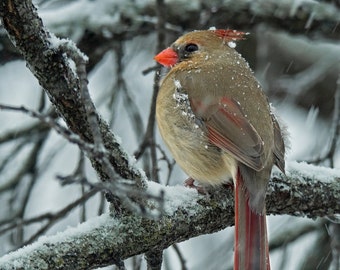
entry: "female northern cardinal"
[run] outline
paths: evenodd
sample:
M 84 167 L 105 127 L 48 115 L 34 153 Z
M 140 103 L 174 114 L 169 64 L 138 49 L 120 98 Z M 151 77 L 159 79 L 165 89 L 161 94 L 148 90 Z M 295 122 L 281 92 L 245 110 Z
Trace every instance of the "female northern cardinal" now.
M 155 60 L 167 67 L 172 67 L 161 84 L 157 99 L 156 116 L 161 135 L 179 165 L 189 176 L 189 182 L 196 180 L 204 184 L 219 185 L 233 179 L 235 187 L 235 246 L 234 269 L 270 269 L 266 228 L 265 195 L 272 167 L 276 164 L 284 173 L 284 144 L 279 125 L 271 111 L 266 97 L 246 61 L 234 49 L 236 41 L 244 38 L 244 33 L 232 30 L 208 30 L 190 32 L 176 40 L 171 46 L 155 56 Z

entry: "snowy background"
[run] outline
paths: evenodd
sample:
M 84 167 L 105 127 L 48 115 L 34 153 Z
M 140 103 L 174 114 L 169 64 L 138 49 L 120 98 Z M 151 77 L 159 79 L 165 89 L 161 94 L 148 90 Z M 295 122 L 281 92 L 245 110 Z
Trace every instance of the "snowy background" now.
M 291 145 L 287 155 L 287 162 L 297 160 L 312 160 L 321 156 L 327 151 L 331 138 L 334 96 L 337 80 L 340 70 L 340 45 L 330 39 L 311 37 L 301 34 L 293 35 L 281 30 L 274 30 L 262 24 L 250 29 L 242 29 L 250 32 L 249 40 L 236 47 L 250 63 L 283 122 L 287 125 Z M 89 74 L 89 89 L 95 104 L 104 119 L 110 123 L 115 134 L 120 137 L 123 147 L 132 155 L 137 150 L 147 124 L 153 88 L 154 72 L 143 75 L 143 71 L 155 65 L 153 58 L 156 52 L 156 33 L 136 37 L 120 43 L 123 55 L 122 60 L 123 70 L 121 74 L 125 81 L 127 90 L 121 89 L 117 83 L 117 45 L 113 44 L 95 65 Z M 35 180 L 28 198 L 22 198 L 23 192 L 32 182 L 28 173 L 18 176 L 18 171 L 27 161 L 27 157 L 34 146 L 34 139 L 29 140 L 16 151 L 24 139 L 0 141 L 0 201 L 2 208 L 0 215 L 0 225 L 6 224 L 21 207 L 23 201 L 27 199 L 23 216 L 25 219 L 38 216 L 45 213 L 58 211 L 82 195 L 81 187 L 74 185 L 62 186 L 55 176 L 72 174 L 79 162 L 79 149 L 52 131 L 41 150 L 37 162 L 38 176 Z M 101 32 L 108 39 L 114 39 L 110 25 L 115 25 L 119 19 L 118 15 L 112 16 L 111 10 L 122 7 L 127 8 L 123 1 L 61 1 L 36 1 L 39 6 L 39 12 L 47 28 L 57 35 L 67 37 L 77 43 L 87 31 Z M 309 269 L 306 261 L 318 244 L 323 233 L 327 232 L 327 222 L 287 216 L 268 216 L 269 239 L 278 237 L 298 229 L 308 228 L 315 225 L 315 229 L 303 234 L 294 241 L 283 247 L 275 249 L 271 254 L 272 269 Z M 233 227 L 220 232 L 191 239 L 178 245 L 188 269 L 231 269 L 233 256 Z M 17 59 L 3 63 L 0 67 L 0 103 L 37 109 L 40 103 L 42 91 L 36 79 L 30 72 L 23 60 Z M 41 227 L 41 223 L 35 223 L 22 229 L 14 229 L 0 235 L 0 256 L 20 246 L 20 241 L 26 240 Z M 16 112 L 0 111 L 0 140 L 8 132 L 28 126 L 37 122 L 26 115 Z M 80 223 L 83 208 L 78 207 L 48 229 L 45 235 L 52 235 Z M 163 269 L 179 269 L 180 262 L 173 247 L 165 251 Z M 100 205 L 100 196 L 96 195 L 85 204 L 86 219 L 97 216 Z M 126 96 L 133 101 L 142 121 L 142 131 L 135 129 Z M 170 185 L 181 185 L 186 176 L 176 165 L 171 176 Z M 94 182 L 98 179 L 90 164 L 86 161 L 87 176 Z M 166 182 L 168 172 L 165 163 L 160 162 L 161 169 L 160 176 L 162 183 Z M 340 156 L 338 150 L 334 155 L 334 168 L 340 168 Z M 13 179 L 18 179 L 19 184 L 12 188 L 8 187 Z M 127 1 L 134 5 L 142 5 L 145 1 Z M 322 222 L 326 224 L 324 230 L 316 225 Z M 157 132 L 158 143 L 166 150 Z M 133 260 L 126 265 L 132 269 Z M 169 38 L 169 43 L 174 40 L 174 35 Z M 322 165 L 329 166 L 327 159 Z M 107 204 L 104 211 L 108 211 Z

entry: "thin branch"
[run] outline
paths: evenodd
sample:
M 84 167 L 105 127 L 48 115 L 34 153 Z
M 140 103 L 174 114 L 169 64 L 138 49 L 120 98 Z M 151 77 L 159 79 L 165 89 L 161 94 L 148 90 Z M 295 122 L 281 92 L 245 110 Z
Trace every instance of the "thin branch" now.
M 20 201 L 20 206 L 15 206 L 14 209 L 19 211 L 16 211 L 16 218 L 23 219 L 27 209 L 28 203 L 32 196 L 32 191 L 36 184 L 38 179 L 38 159 L 48 136 L 48 131 L 44 136 L 40 138 L 34 146 L 32 151 L 28 158 L 30 166 L 25 169 L 25 173 L 28 177 L 28 179 L 21 178 L 20 184 L 24 184 L 23 179 L 27 181 L 26 187 L 20 195 L 20 200 L 18 195 L 14 195 L 11 199 L 11 205 L 17 205 Z M 24 228 L 18 225 L 17 230 L 17 234 L 18 236 L 16 240 L 16 245 L 20 245 L 23 243 L 24 235 Z
M 21 138 L 34 137 L 32 136 L 38 135 L 46 131 L 51 128 L 50 127 L 41 123 L 42 122 L 39 122 L 23 128 L 10 131 L 1 135 L 0 136 L 0 144 L 6 143 Z
M 273 236 L 270 240 L 269 247 L 270 251 L 272 251 L 279 248 L 282 248 L 282 246 L 286 246 L 307 234 L 313 232 L 317 230 L 321 227 L 325 225 L 325 221 L 316 223 L 308 224 L 303 224 L 302 226 L 291 228 L 287 230 L 282 230 L 279 234 L 278 236 Z
M 131 94 L 127 86 L 126 81 L 123 76 L 124 70 L 124 66 L 123 59 L 124 55 L 123 46 L 123 42 L 119 42 L 115 51 L 116 52 L 117 74 L 116 84 L 114 88 L 116 92 L 117 91 L 122 91 L 123 96 L 126 110 L 131 120 L 133 128 L 138 140 L 143 131 L 143 120 L 140 113 L 135 101 L 131 96 Z
M 100 202 L 99 204 L 97 213 L 98 215 L 102 215 L 104 213 L 106 202 L 105 197 L 103 193 L 102 192 L 100 198 Z
M 335 269 L 333 270 L 340 269 L 340 224 L 332 223 L 329 226 L 329 234 L 331 242 L 332 258 L 331 266 L 330 269 Z
M 0 186 L 0 193 L 7 191 L 7 190 L 15 188 L 26 174 L 34 172 L 38 154 L 41 149 L 41 146 L 39 142 L 43 139 L 40 139 L 37 144 L 34 145 L 30 152 L 25 159 L 25 160 L 22 161 L 22 165 L 13 176 L 11 179 L 10 179 L 5 183 Z M 46 138 L 46 134 L 45 133 L 44 138 Z M 1 104 L 0 107 L 1 109 Z
M 155 249 L 154 250 L 150 250 L 145 253 L 145 256 L 147 264 L 147 270 L 161 270 L 162 263 L 163 259 L 163 250 Z
M 314 38 L 326 37 L 337 41 L 340 35 L 339 8 L 335 1 L 308 1 L 288 2 L 284 0 L 251 1 L 245 0 L 238 0 L 236 4 L 229 0 L 222 1 L 218 0 L 207 1 L 195 0 L 183 1 L 168 1 L 167 15 L 168 21 L 165 26 L 168 33 L 181 33 L 186 30 L 207 28 L 211 26 L 222 28 L 232 28 L 252 30 L 257 26 L 264 23 L 274 28 L 295 34 L 300 34 Z M 71 36 L 74 32 L 79 39 L 78 45 L 91 59 L 88 67 L 91 71 L 95 66 L 112 47 L 112 39 L 122 41 L 129 40 L 141 35 L 154 34 L 157 22 L 155 0 L 149 0 L 136 3 L 124 1 L 116 7 L 114 2 L 106 1 L 107 8 L 98 9 L 96 3 L 91 1 L 83 2 L 84 8 L 75 16 L 65 16 L 65 14 L 72 14 L 73 5 L 74 1 L 67 5 L 54 6 L 50 8 L 42 8 L 41 12 L 46 21 L 46 26 L 60 36 Z M 0 45 L 2 49 L 0 53 L 2 63 L 15 60 L 22 57 L 4 35 L 0 32 Z M 120 18 L 109 20 L 98 20 L 99 17 L 106 18 Z M 93 16 L 93 9 L 98 11 L 97 16 Z M 96 44 L 97 49 L 93 50 L 92 44 Z M 52 12 L 54 16 L 47 16 Z M 1 17 L 4 14 L 0 10 Z M 122 33 L 122 29 L 127 30 Z
M 276 28 L 295 33 L 301 33 L 312 36 L 316 35 L 333 38 L 335 39 L 339 37 L 339 5 L 334 1 L 303 1 L 295 3 L 279 0 L 254 1 L 240 0 L 235 4 L 234 1 L 226 0 L 217 0 L 205 1 L 195 0 L 189 1 L 184 0 L 180 1 L 168 1 L 167 16 L 168 18 L 166 28 L 170 31 L 179 31 L 181 25 L 191 29 L 197 28 L 197 25 L 205 25 L 226 26 L 226 22 L 231 27 L 236 25 L 243 28 L 252 26 L 263 22 Z M 91 11 L 97 7 L 95 3 L 87 2 L 84 9 L 76 18 L 84 23 L 77 27 L 78 32 L 87 30 L 93 33 L 99 33 L 103 28 L 113 36 L 122 36 L 122 29 L 128 29 L 121 38 L 130 39 L 142 34 L 148 34 L 154 31 L 157 20 L 156 1 L 151 0 L 147 1 L 143 1 L 135 5 L 124 1 L 116 9 L 112 8 L 114 3 L 107 2 L 107 8 L 99 9 L 97 16 L 102 17 L 108 16 L 113 17 L 120 15 L 122 19 L 108 20 L 98 20 L 98 17 L 91 16 Z M 74 7 L 70 5 L 57 7 L 53 6 L 53 9 L 45 9 L 41 11 L 45 17 L 53 11 L 53 19 L 49 21 L 48 27 L 61 34 L 66 34 L 65 25 L 69 25 L 67 34 L 76 30 L 73 26 L 75 19 L 71 16 L 67 18 L 61 15 L 68 13 Z M 103 43 L 108 41 L 104 39 Z
M 330 266 L 332 258 L 332 255 L 330 247 L 330 240 L 327 228 L 328 224 L 325 224 L 324 228 L 319 229 L 316 234 L 316 239 L 309 245 L 305 247 L 305 255 L 302 261 L 298 267 L 298 269 L 327 269 L 332 270 Z
M 152 217 L 155 215 L 146 211 L 144 199 L 151 196 L 143 190 L 136 189 L 136 182 L 129 180 L 125 180 L 118 176 L 114 170 L 106 157 L 109 155 L 107 149 L 93 145 L 84 141 L 80 137 L 61 125 L 49 116 L 43 115 L 33 110 L 26 108 L 23 106 L 17 107 L 8 105 L 0 104 L 0 109 L 10 110 L 24 113 L 41 121 L 45 124 L 48 125 L 70 142 L 78 145 L 80 149 L 86 153 L 92 159 L 102 163 L 102 167 L 109 176 L 111 180 L 110 183 L 106 182 L 101 184 L 101 188 L 120 199 L 124 206 L 134 210 L 143 215 L 149 215 Z M 159 215 L 162 211 L 162 200 L 163 202 L 162 193 L 158 196 L 154 196 L 155 200 L 159 202 L 157 209 L 159 209 Z
M 117 186 L 117 183 L 103 182 L 95 183 L 89 182 L 87 178 L 74 177 L 74 175 L 66 176 L 60 176 L 60 175 L 56 177 L 61 181 L 61 185 L 78 184 L 90 187 L 91 189 L 95 188 L 110 193 L 117 195 L 121 200 L 124 203 L 134 210 L 134 212 L 148 218 L 156 219 L 164 213 L 164 193 L 162 189 L 157 193 L 142 192 L 138 190 L 132 188 L 132 183 L 126 182 L 122 184 Z M 141 197 L 146 200 L 148 200 L 148 203 L 142 204 L 138 204 L 134 198 L 138 198 Z M 147 208 L 150 207 L 150 209 Z
M 146 148 L 150 148 L 152 166 L 151 177 L 155 182 L 160 182 L 158 171 L 157 153 L 156 148 L 155 129 L 156 121 L 155 117 L 156 105 L 156 101 L 159 89 L 160 75 L 161 67 L 159 64 L 155 74 L 154 79 L 153 92 L 147 126 L 145 134 L 141 144 L 138 150 L 134 154 L 137 160 L 143 154 Z M 157 41 L 156 52 L 158 52 L 165 48 L 165 37 L 166 11 L 166 5 L 163 0 L 157 0 L 156 3 L 157 25 L 156 24 L 157 36 Z
M 25 246 L 32 243 L 34 241 L 40 236 L 44 234 L 50 228 L 59 220 L 62 219 L 71 211 L 76 207 L 78 207 L 81 203 L 85 202 L 96 194 L 99 190 L 94 188 L 86 193 L 81 197 L 72 203 L 71 203 L 59 211 L 55 213 L 48 216 L 49 218 L 47 219 L 49 219 L 48 223 L 43 226 L 34 234 L 27 240 L 23 242 L 21 246 Z M 46 214 L 45 217 L 47 217 Z
M 137 255 L 133 257 L 132 260 L 132 269 L 135 270 L 140 270 L 142 269 L 142 265 L 143 257 L 142 255 Z
M 335 57 L 335 54 L 326 54 L 310 66 L 304 70 L 296 74 L 289 76 L 285 76 L 277 81 L 278 87 L 280 89 L 284 89 L 293 99 L 299 96 L 306 95 L 309 90 L 318 83 L 324 79 L 326 73 L 339 64 L 340 57 Z
M 339 140 L 340 136 L 340 73 L 337 82 L 337 88 L 335 92 L 334 99 L 334 106 L 332 124 L 330 135 L 330 143 L 328 144 L 328 148 L 325 154 L 324 154 L 318 158 L 308 161 L 310 163 L 319 164 L 325 160 L 329 160 L 330 162 L 330 167 L 334 168 L 334 159 L 335 157 L 337 144 Z
M 181 265 L 181 270 L 188 270 L 187 265 L 186 267 L 186 262 L 185 258 L 184 258 L 182 253 L 179 248 L 177 244 L 175 244 L 171 246 L 174 248 L 174 249 L 180 261 Z
M 0 167 L 0 172 L 2 172 L 8 164 L 21 153 L 21 151 L 26 145 L 27 147 L 27 141 L 25 140 L 21 141 L 19 141 L 16 146 L 12 148 L 10 152 L 7 156 L 7 157 L 3 159 L 1 164 Z M 0 193 L 7 189 L 6 188 L 5 186 L 9 183 L 0 185 Z M 11 185 L 12 184 L 8 185 L 11 186 Z M 11 182 L 10 180 L 9 182 Z
M 74 202 L 68 205 L 62 209 L 57 212 L 53 213 L 46 213 L 30 218 L 26 219 L 22 219 L 13 221 L 9 224 L 3 224 L 1 230 L 0 229 L 0 234 L 3 234 L 19 226 L 31 225 L 32 224 L 44 221 L 45 220 L 51 221 L 54 223 L 58 220 L 64 218 L 65 214 L 72 210 L 76 207 L 79 206 L 80 203 L 84 202 L 101 190 L 95 188 L 85 194 L 80 198 Z M 49 227 L 50 227 L 54 224 L 50 224 Z
M 160 159 L 161 161 L 163 160 L 165 161 L 167 165 L 168 173 L 166 181 L 165 180 L 166 185 L 169 185 L 171 177 L 174 167 L 176 163 L 176 161 L 174 159 L 170 160 L 170 159 L 166 154 L 164 150 L 162 149 L 160 145 L 156 145 L 157 149 L 161 152 L 162 156 Z
M 142 74 L 145 75 L 146 75 L 152 72 L 157 72 L 159 70 L 159 66 L 157 65 L 150 67 L 142 71 Z
M 21 112 L 39 120 L 44 124 L 54 129 L 57 133 L 61 135 L 70 142 L 78 145 L 80 149 L 81 149 L 87 153 L 92 153 L 93 156 L 98 156 L 100 157 L 104 155 L 105 149 L 96 149 L 93 144 L 88 143 L 83 140 L 77 135 L 71 131 L 60 124 L 48 115 L 44 115 L 36 111 L 30 109 L 23 106 L 15 106 L 0 104 L 0 109 Z

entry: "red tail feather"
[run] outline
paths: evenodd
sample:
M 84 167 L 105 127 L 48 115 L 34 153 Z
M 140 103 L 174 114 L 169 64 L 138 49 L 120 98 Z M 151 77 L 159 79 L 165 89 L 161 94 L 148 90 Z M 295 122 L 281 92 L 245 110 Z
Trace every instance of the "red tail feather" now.
M 266 215 L 257 213 L 251 209 L 248 202 L 249 200 L 249 194 L 244 185 L 242 177 L 238 170 L 235 186 L 235 243 L 234 266 L 234 270 L 270 270 L 270 265 L 268 247 L 266 221 Z

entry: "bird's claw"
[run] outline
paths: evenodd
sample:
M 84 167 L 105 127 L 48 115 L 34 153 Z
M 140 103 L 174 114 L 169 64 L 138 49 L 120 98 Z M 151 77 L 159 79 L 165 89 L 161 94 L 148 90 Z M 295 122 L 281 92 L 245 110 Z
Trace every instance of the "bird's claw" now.
M 184 181 L 184 186 L 187 187 L 191 188 L 196 189 L 198 193 L 206 195 L 207 193 L 204 187 L 202 186 L 195 185 L 195 180 L 192 178 L 190 177 Z

